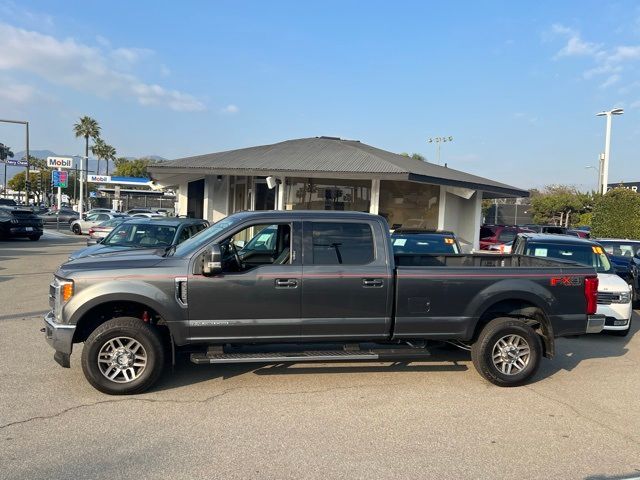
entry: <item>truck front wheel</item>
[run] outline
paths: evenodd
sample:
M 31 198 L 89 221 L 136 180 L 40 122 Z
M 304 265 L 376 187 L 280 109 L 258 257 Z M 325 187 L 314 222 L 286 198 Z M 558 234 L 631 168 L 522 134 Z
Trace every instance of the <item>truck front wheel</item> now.
M 158 332 L 141 320 L 133 317 L 121 317 L 107 321 L 92 332 L 85 342 L 82 354 L 82 368 L 86 378 L 92 386 L 104 393 L 116 395 L 141 393 L 151 387 L 160 377 L 164 363 L 165 352 L 162 340 Z
M 528 325 L 522 321 L 511 318 L 496 318 L 488 323 L 481 331 L 476 342 L 472 345 L 471 354 L 473 363 L 477 371 L 487 380 L 496 385 L 504 387 L 518 386 L 524 384 L 537 372 L 542 356 L 542 343 L 539 335 Z

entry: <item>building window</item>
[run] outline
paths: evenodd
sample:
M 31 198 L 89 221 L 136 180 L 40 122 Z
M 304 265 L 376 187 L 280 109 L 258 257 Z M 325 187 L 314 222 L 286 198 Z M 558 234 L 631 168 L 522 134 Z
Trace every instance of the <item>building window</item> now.
M 331 179 L 299 178 L 292 177 L 286 179 L 285 200 L 285 210 L 299 210 L 303 209 L 314 210 L 337 210 L 369 212 L 370 200 L 371 180 L 347 180 Z
M 438 221 L 440 186 L 404 181 L 388 181 L 382 180 L 380 184 L 379 214 L 386 218 L 392 229 L 403 228 L 437 229 Z

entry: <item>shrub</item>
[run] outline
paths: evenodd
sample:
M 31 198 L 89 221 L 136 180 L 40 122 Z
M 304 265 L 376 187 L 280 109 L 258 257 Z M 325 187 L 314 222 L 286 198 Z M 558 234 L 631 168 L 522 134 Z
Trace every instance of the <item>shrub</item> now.
M 592 222 L 592 237 L 611 237 L 635 239 L 640 239 L 640 194 L 624 188 L 616 188 L 609 191 L 606 195 L 599 197 L 596 201 L 593 209 Z

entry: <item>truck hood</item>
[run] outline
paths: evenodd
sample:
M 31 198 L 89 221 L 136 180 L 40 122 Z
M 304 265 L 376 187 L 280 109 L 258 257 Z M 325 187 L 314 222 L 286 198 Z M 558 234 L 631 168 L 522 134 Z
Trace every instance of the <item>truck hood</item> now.
M 142 253 L 148 253 L 157 251 L 159 247 L 151 248 L 135 248 L 123 246 L 110 246 L 99 244 L 95 244 L 74 252 L 69 256 L 69 260 L 74 260 L 90 256 L 101 255 L 99 256 L 118 254 L 125 254 L 129 255 L 133 254 L 134 255 Z
M 598 278 L 599 282 L 598 291 L 603 292 L 624 292 L 629 291 L 630 287 L 628 283 L 616 274 L 598 273 Z
M 75 271 L 88 270 L 137 269 L 147 268 L 155 266 L 166 259 L 163 257 L 164 249 L 127 249 L 129 250 L 112 251 L 97 255 L 89 255 L 66 262 L 60 268 L 61 271 L 66 273 Z

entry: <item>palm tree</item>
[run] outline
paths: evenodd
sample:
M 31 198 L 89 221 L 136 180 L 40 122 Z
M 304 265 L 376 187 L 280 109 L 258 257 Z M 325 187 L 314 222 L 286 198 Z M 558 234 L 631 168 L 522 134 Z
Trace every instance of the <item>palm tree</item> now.
M 113 146 L 106 144 L 104 150 L 103 154 L 105 155 L 103 157 L 106 161 L 106 174 L 108 177 L 109 173 L 109 161 L 114 161 L 116 158 L 116 150 Z
M 78 123 L 74 124 L 74 133 L 77 138 L 81 137 L 85 137 L 85 162 L 89 163 L 88 162 L 89 146 L 89 138 L 92 138 L 94 141 L 98 139 L 100 134 L 100 127 L 97 121 L 89 116 L 84 116 L 79 119 Z M 86 163 L 85 168 L 86 170 Z
M 100 160 L 104 158 L 104 151 L 107 144 L 100 138 L 95 138 L 94 144 L 91 148 L 92 153 L 97 159 L 97 170 L 96 172 L 99 176 L 100 172 Z
M 97 173 L 100 174 L 100 160 L 105 160 L 106 166 L 106 175 L 110 174 L 109 173 L 109 161 L 115 160 L 116 156 L 116 149 L 112 146 L 105 143 L 101 138 L 96 138 L 94 146 L 91 147 L 92 154 L 97 157 L 98 161 Z

